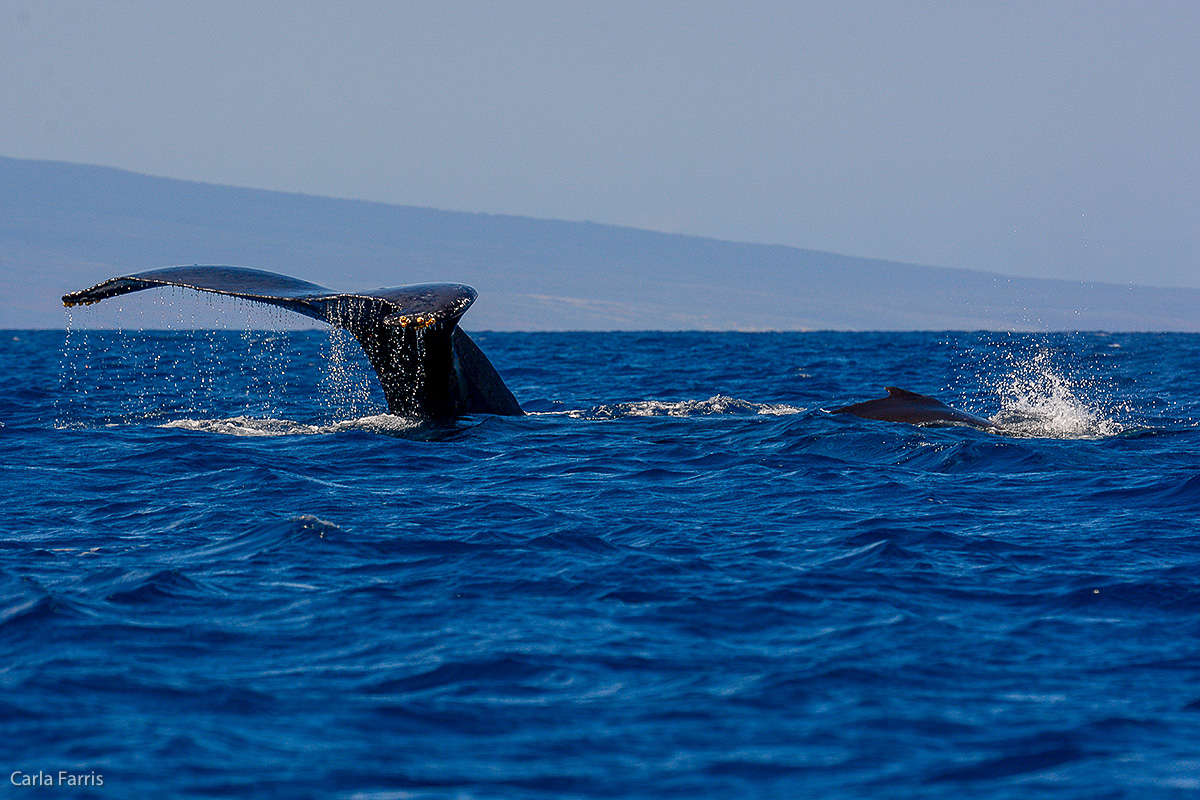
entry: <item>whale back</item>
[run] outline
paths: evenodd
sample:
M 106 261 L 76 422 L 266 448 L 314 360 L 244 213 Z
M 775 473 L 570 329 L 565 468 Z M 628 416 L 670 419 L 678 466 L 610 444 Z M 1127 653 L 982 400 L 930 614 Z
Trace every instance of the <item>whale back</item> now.
M 896 387 L 887 386 L 887 397 L 862 402 L 834 409 L 829 413 L 848 414 L 866 419 L 915 424 L 943 423 L 948 424 L 964 424 L 983 429 L 997 428 L 996 424 L 981 417 L 955 409 L 934 398 Z

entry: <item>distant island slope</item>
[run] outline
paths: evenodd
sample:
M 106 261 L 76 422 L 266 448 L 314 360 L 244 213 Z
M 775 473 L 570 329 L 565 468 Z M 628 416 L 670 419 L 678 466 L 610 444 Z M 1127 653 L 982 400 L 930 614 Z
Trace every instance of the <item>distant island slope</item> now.
M 605 225 L 457 212 L 228 187 L 146 176 L 110 168 L 0 157 L 0 328 L 62 328 L 67 324 L 59 296 L 115 275 L 180 264 L 231 264 L 281 272 L 340 290 L 423 282 L 451 281 L 476 286 L 481 296 L 463 322 L 468 330 L 1013 330 L 1200 331 L 1200 291 L 1033 279 L 852 257 L 798 248 L 730 242 Z

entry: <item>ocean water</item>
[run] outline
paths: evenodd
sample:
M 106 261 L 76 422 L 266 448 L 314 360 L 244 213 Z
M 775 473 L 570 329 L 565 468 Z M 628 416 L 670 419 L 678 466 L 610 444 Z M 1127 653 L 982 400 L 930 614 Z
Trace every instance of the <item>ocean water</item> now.
M 1197 797 L 1200 779 L 1200 336 L 1135 334 L 865 333 L 474 334 L 530 414 L 522 418 L 470 417 L 449 428 L 422 427 L 390 416 L 353 342 L 327 331 L 74 331 L 0 334 L 0 778 L 11 797 L 500 798 L 1146 798 Z M 831 407 L 883 395 L 883 384 L 919 391 L 1000 422 L 1001 432 L 876 422 L 825 413 Z

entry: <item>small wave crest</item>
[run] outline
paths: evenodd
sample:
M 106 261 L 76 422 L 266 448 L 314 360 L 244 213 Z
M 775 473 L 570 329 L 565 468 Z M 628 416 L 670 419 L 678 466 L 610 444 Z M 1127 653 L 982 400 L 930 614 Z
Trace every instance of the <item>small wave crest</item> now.
M 1096 395 L 1100 388 L 1094 381 L 1076 379 L 1062 373 L 1054 364 L 1051 351 L 1041 350 L 1031 357 L 1013 362 L 1010 372 L 1001 378 L 995 389 L 1001 400 L 1001 411 L 991 419 L 1006 433 L 1019 436 L 1068 439 L 1102 438 L 1119 434 L 1128 428 L 1115 420 L 1094 400 L 1085 399 L 1085 395 Z
M 247 560 L 269 552 L 299 548 L 310 548 L 320 542 L 344 538 L 345 532 L 334 524 L 311 514 L 304 514 L 284 520 L 265 523 L 228 538 L 208 542 L 171 553 L 167 560 L 175 564 L 211 563 L 214 559 L 225 560 Z M 181 580 L 191 581 L 177 576 L 172 571 L 164 571 L 152 576 L 149 581 L 144 579 L 134 583 L 135 591 L 143 591 L 147 585 L 160 588 L 165 581 L 172 592 L 178 592 Z
M 163 423 L 160 427 L 171 428 L 242 437 L 259 437 L 331 434 L 349 431 L 363 431 L 375 433 L 393 434 L 408 431 L 420 425 L 417 421 L 387 414 L 382 414 L 318 425 L 302 423 L 291 420 L 242 416 L 220 419 L 181 419 Z
M 578 419 L 601 420 L 635 417 L 692 417 L 731 414 L 780 416 L 802 413 L 803 409 L 783 404 L 761 404 L 722 395 L 717 395 L 704 400 L 658 401 L 653 400 L 625 403 L 604 404 L 590 408 L 563 412 L 567 416 Z

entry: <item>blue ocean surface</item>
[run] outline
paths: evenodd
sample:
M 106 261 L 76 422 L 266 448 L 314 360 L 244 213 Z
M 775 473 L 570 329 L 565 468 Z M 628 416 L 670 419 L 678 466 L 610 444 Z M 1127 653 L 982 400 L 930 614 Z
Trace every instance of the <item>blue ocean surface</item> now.
M 393 418 L 352 339 L 325 331 L 72 331 L 0 333 L 0 765 L 6 796 L 337 798 L 1195 798 L 1200 775 L 1200 336 L 1143 334 L 869 333 L 472 333 L 530 414 L 519 418 L 475 416 L 441 428 Z M 922 392 L 1000 423 L 1000 432 L 862 420 L 827 409 L 883 395 L 884 384 Z

